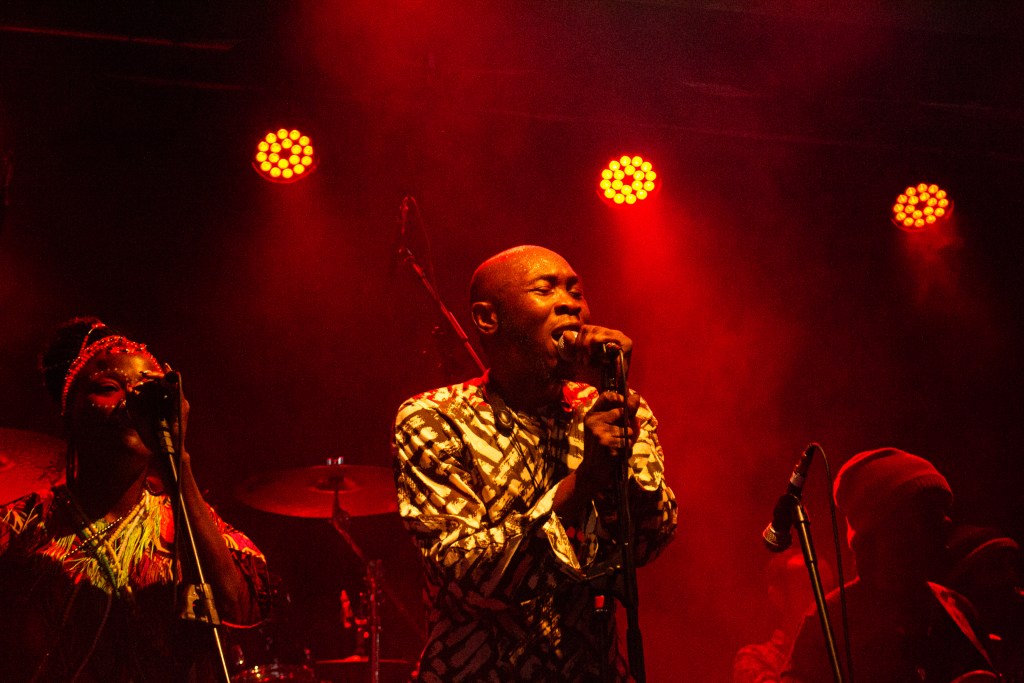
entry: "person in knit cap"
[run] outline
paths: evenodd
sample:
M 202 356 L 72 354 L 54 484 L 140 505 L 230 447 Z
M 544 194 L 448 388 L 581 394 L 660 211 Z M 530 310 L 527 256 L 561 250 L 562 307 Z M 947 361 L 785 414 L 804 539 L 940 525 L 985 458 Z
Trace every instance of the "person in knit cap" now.
M 847 539 L 856 559 L 858 577 L 846 584 L 853 677 L 858 681 L 870 683 L 935 682 L 996 680 L 990 660 L 972 623 L 973 608 L 962 596 L 929 580 L 940 575 L 945 561 L 945 548 L 952 525 L 949 515 L 954 495 L 947 481 L 928 460 L 895 448 L 882 448 L 857 454 L 842 467 L 835 480 L 834 499 L 847 521 Z M 798 632 L 783 681 L 806 683 L 831 683 L 833 676 L 817 614 L 807 614 Z M 832 591 L 827 600 L 841 660 L 845 667 L 844 638 L 838 591 Z

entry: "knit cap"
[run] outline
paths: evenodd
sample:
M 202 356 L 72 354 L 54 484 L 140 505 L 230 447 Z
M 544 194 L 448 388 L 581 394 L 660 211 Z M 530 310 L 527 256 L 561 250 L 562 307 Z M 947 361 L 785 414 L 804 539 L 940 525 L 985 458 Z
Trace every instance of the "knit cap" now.
M 952 492 L 946 480 L 929 461 L 895 448 L 888 447 L 857 454 L 844 464 L 837 475 L 834 485 L 834 497 L 837 505 L 846 516 L 848 527 L 847 538 L 851 545 L 856 534 L 869 533 L 880 524 L 898 503 L 927 491 L 943 492 L 948 498 L 947 505 L 952 503 Z

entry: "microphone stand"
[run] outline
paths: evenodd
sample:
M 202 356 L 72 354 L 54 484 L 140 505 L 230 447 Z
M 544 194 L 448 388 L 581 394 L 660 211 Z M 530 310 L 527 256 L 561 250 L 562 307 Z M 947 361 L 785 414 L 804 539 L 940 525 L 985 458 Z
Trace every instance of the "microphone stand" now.
M 794 525 L 798 534 L 803 555 L 811 583 L 825 644 L 833 675 L 834 683 L 843 683 L 843 677 L 839 662 L 835 639 L 829 614 L 826 607 L 825 596 L 821 580 L 817 559 L 810 532 L 810 521 L 799 497 L 792 494 L 785 494 L 782 499 L 791 505 L 794 519 Z
M 629 418 L 627 411 L 623 410 L 621 425 L 624 441 L 618 452 L 619 475 L 617 483 L 618 541 L 622 559 L 622 594 L 621 599 L 627 615 L 627 650 L 629 671 L 636 683 L 646 683 L 646 676 L 642 635 L 639 624 L 638 586 L 636 572 L 636 560 L 633 549 L 634 541 L 634 532 L 629 503 L 629 460 L 632 450 L 628 440 Z M 628 389 L 626 376 L 627 366 L 624 353 L 621 348 L 616 351 L 611 363 L 605 362 L 602 371 L 602 391 L 615 391 L 628 399 Z
M 180 449 L 175 446 L 168 420 L 165 416 L 159 415 L 156 419 L 156 434 L 160 453 L 168 463 L 175 494 L 175 544 L 179 552 L 183 544 L 180 533 L 184 529 L 189 556 L 195 567 L 198 583 L 185 585 L 182 595 L 183 603 L 180 615 L 183 620 L 209 624 L 212 635 L 219 664 L 218 671 L 225 683 L 230 683 L 230 676 L 223 644 L 219 628 L 221 624 L 216 607 L 211 585 L 207 582 L 190 520 L 186 508 L 179 475 Z M 175 386 L 177 413 L 179 417 L 179 425 L 182 411 L 182 394 L 179 374 Z
M 486 371 L 486 367 L 474 349 L 468 337 L 452 313 L 444 304 L 426 272 L 421 266 L 406 245 L 402 244 L 397 248 L 397 252 L 405 263 L 408 263 L 420 280 L 428 293 L 438 306 L 440 311 L 451 327 L 462 345 L 470 356 L 482 375 Z

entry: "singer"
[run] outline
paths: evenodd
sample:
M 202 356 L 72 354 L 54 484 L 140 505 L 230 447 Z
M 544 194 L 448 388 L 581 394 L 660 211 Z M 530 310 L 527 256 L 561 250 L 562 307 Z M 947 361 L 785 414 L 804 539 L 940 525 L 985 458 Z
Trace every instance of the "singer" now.
M 43 494 L 34 493 L 0 508 L 0 657 L 5 681 L 43 681 L 166 682 L 215 680 L 208 655 L 215 648 L 207 626 L 185 623 L 177 613 L 176 585 L 196 582 L 191 565 L 177 560 L 173 551 L 176 529 L 166 464 L 155 457 L 154 406 L 145 404 L 132 411 L 131 401 L 143 384 L 161 381 L 166 370 L 145 346 L 129 339 L 94 318 L 78 318 L 64 324 L 40 360 L 44 383 L 61 408 L 67 439 L 66 482 Z M 188 452 L 182 452 L 179 470 L 186 506 L 222 621 L 250 625 L 260 620 L 271 601 L 264 557 L 248 538 L 222 521 L 204 501 L 193 477 Z
M 652 560 L 672 539 L 676 523 L 677 503 L 664 478 L 664 458 L 657 436 L 657 421 L 642 397 L 602 393 L 593 385 L 607 347 L 631 351 L 632 341 L 620 331 L 588 324 L 589 310 L 579 278 L 562 256 L 541 247 L 521 245 L 486 260 L 474 273 L 471 284 L 471 316 L 491 365 L 484 376 L 417 396 L 402 404 L 395 423 L 396 477 L 401 517 L 423 557 L 427 584 L 428 634 L 418 673 L 423 682 L 543 680 L 626 681 L 624 658 L 619 654 L 608 577 L 615 559 L 614 448 L 632 444 L 629 467 L 637 565 Z M 633 419 L 627 435 L 616 422 L 625 409 Z

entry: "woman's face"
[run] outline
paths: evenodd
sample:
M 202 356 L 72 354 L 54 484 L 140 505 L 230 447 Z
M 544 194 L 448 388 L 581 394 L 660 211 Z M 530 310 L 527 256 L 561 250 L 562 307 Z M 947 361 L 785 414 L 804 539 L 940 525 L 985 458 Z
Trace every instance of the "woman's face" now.
M 149 425 L 139 425 L 137 420 L 132 421 L 127 409 L 127 399 L 130 392 L 146 379 L 162 375 L 163 371 L 147 356 L 128 352 L 104 351 L 99 353 L 83 367 L 72 388 L 70 415 L 70 436 L 80 455 L 109 453 L 112 457 L 119 453 L 150 457 L 152 440 L 148 437 Z

